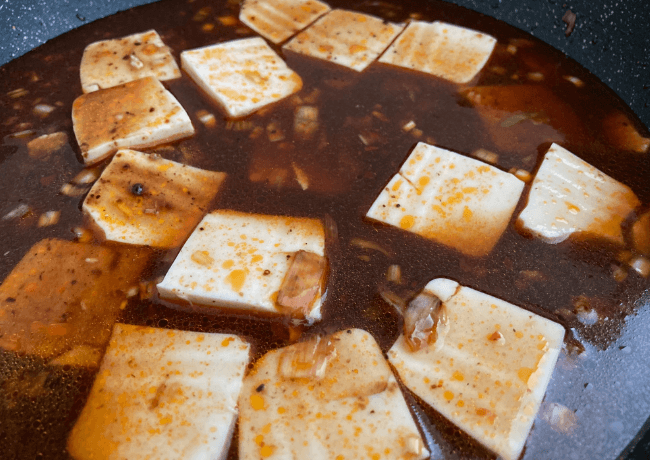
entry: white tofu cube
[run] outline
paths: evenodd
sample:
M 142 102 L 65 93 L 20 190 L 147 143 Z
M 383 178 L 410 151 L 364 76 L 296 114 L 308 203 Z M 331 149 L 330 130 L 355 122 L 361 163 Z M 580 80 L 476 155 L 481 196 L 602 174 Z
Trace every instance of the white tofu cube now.
M 165 45 L 155 29 L 121 38 L 94 42 L 85 48 L 80 67 L 80 74 L 82 89 L 84 93 L 90 92 L 111 87 L 150 76 L 162 81 L 180 78 L 181 74 L 169 48 Z
M 382 191 L 367 213 L 367 217 L 420 235 L 456 249 L 466 255 L 479 256 L 488 254 L 500 238 L 511 218 L 525 184 L 513 175 L 481 162 L 428 144 L 419 143 L 394 177 Z
M 564 329 L 558 324 L 499 299 L 463 286 L 448 279 L 435 279 L 425 287 L 425 291 L 437 296 L 443 301 L 443 308 L 447 318 L 446 323 L 438 326 L 437 340 L 416 351 L 412 351 L 402 334 L 387 354 L 404 384 L 420 398 L 464 431 L 505 460 L 515 460 L 519 457 L 541 403 L 563 343 Z
M 185 244 L 163 280 L 157 288 L 163 298 L 180 299 L 201 305 L 253 310 L 259 313 L 277 315 L 287 312 L 278 305 L 278 297 L 287 273 L 300 250 L 324 258 L 324 231 L 321 221 L 317 219 L 277 216 L 256 215 L 227 210 L 219 210 L 208 214 L 198 226 Z M 318 283 L 319 287 L 309 309 L 304 316 L 310 323 L 321 318 L 320 309 L 324 287 Z
M 331 11 L 286 44 L 284 48 L 292 51 L 339 64 L 359 72 L 362 71 L 376 59 L 402 30 L 403 26 L 381 20 L 373 16 L 350 11 L 336 9 Z
M 245 24 L 273 43 L 279 44 L 306 27 L 331 9 L 328 5 L 317 0 L 245 0 L 241 7 L 239 18 Z
M 85 163 L 92 164 L 105 159 L 120 148 L 146 148 L 174 141 L 194 134 L 194 129 L 187 113 L 170 92 L 154 77 L 147 77 L 114 87 L 85 94 L 77 98 L 73 103 L 72 118 L 75 135 Z
M 242 117 L 270 104 L 278 101 L 302 89 L 302 81 L 269 46 L 262 38 L 256 37 L 227 42 L 187 51 L 181 52 L 181 63 L 183 68 L 200 87 L 223 108 L 230 117 Z
M 234 335 L 202 333 L 117 324 L 86 404 L 68 439 L 68 451 L 75 460 L 108 459 L 226 459 L 238 412 L 237 403 L 244 374 L 249 361 L 249 345 Z
M 419 21 L 412 21 L 404 31 L 379 60 L 380 62 L 403 67 L 426 73 L 457 83 L 467 83 L 473 79 L 487 62 L 496 44 L 496 39 L 486 34 L 469 29 L 438 21 L 431 23 Z
M 239 437 L 239 458 L 296 459 L 324 460 L 389 458 L 394 459 L 425 459 L 429 455 L 397 383 L 378 346 L 372 336 L 363 330 L 353 329 L 272 351 L 261 358 L 245 379 L 239 402 L 240 408 Z
M 151 155 L 131 150 L 120 150 L 103 172 L 98 181 L 94 184 L 83 203 L 82 209 L 88 215 L 104 234 L 107 240 L 124 243 L 164 248 L 176 247 L 182 244 L 206 212 L 208 206 L 216 195 L 226 175 L 220 172 L 207 171 L 164 159 L 156 155 Z
M 533 235 L 550 243 L 562 242 L 574 233 L 604 238 L 618 244 L 624 243 L 621 224 L 631 212 L 641 204 L 635 194 L 626 186 L 608 176 L 557 144 L 551 145 L 532 183 L 527 205 L 518 217 L 518 224 Z

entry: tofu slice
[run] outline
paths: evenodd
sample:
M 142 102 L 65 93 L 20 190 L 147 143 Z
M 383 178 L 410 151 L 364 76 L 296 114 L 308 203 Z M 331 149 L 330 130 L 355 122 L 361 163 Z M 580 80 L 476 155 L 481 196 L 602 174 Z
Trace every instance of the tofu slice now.
M 164 248 L 176 247 L 183 243 L 206 212 L 210 203 L 218 192 L 226 174 L 204 170 L 136 151 L 124 149 L 118 152 L 91 189 L 83 203 L 82 209 L 105 235 L 106 239 L 123 243 Z
M 551 145 L 532 183 L 527 205 L 518 217 L 518 224 L 537 237 L 551 243 L 559 243 L 573 234 L 580 234 L 601 237 L 618 244 L 624 243 L 621 224 L 630 213 L 641 204 L 635 194 L 626 186 L 608 176 L 557 144 Z
M 562 326 L 497 298 L 460 285 L 452 280 L 440 278 L 431 281 L 423 290 L 441 298 L 448 321 L 443 328 L 439 324 L 437 341 L 413 352 L 402 334 L 388 353 L 389 361 L 396 369 L 402 382 L 420 398 L 464 431 L 505 460 L 515 460 L 519 457 L 549 382 L 563 342 L 564 330 Z
M 283 48 L 320 59 L 327 60 L 360 72 L 373 62 L 389 45 L 402 30 L 403 26 L 385 21 L 370 15 L 345 10 L 335 9 L 322 17 L 315 23 L 288 42 Z
M 412 20 L 400 36 L 379 60 L 379 62 L 403 67 L 430 74 L 458 84 L 467 83 L 473 79 L 487 62 L 496 44 L 496 39 L 489 35 L 469 29 L 438 21 L 431 23 Z
M 99 354 L 109 339 L 112 327 L 122 307 L 126 305 L 126 292 L 132 287 L 138 285 L 138 278 L 149 262 L 151 252 L 143 248 L 116 249 L 55 239 L 45 239 L 34 245 L 0 285 L 0 347 L 5 349 L 46 359 L 59 358 L 61 363 L 74 363 L 71 355 L 83 355 L 87 357 L 76 361 L 88 365 L 96 364 Z
M 326 460 L 337 459 L 422 459 L 430 457 L 394 377 L 373 337 L 363 330 L 352 329 L 272 351 L 263 356 L 245 379 L 240 397 L 239 458 L 294 459 Z
M 75 460 L 108 459 L 226 459 L 238 412 L 237 401 L 242 385 L 243 376 L 249 361 L 249 345 L 235 335 L 191 332 L 129 325 L 117 324 L 86 404 L 70 434 L 67 445 L 68 451 Z
M 180 78 L 181 74 L 169 48 L 165 45 L 155 30 L 143 32 L 116 39 L 97 41 L 85 47 L 80 66 L 80 76 L 83 93 L 86 93 L 115 86 L 150 76 L 162 81 Z
M 321 304 L 326 282 L 323 274 L 315 280 L 311 273 L 308 277 L 319 286 L 315 291 L 306 286 L 301 287 L 305 294 L 314 294 L 309 304 L 302 303 L 299 309 L 292 311 L 293 301 L 297 296 L 295 290 L 283 290 L 286 278 L 296 278 L 294 263 L 298 255 L 304 252 L 324 259 L 324 230 L 321 221 L 317 219 L 249 214 L 226 210 L 218 210 L 206 215 L 185 244 L 163 280 L 157 287 L 162 298 L 181 299 L 199 305 L 252 310 L 257 312 L 275 315 L 289 313 L 313 323 L 321 318 Z M 280 297 L 289 299 L 282 305 L 278 301 Z
M 245 0 L 241 7 L 239 19 L 245 24 L 273 43 L 278 44 L 291 37 L 297 32 L 302 30 L 331 9 L 327 4 L 316 0 Z
M 242 117 L 270 104 L 285 98 L 301 89 L 303 84 L 300 76 L 290 69 L 285 63 L 261 37 L 255 37 L 227 42 L 187 51 L 181 52 L 181 65 L 194 81 L 232 117 Z
M 82 95 L 74 101 L 72 112 L 73 127 L 85 164 L 92 164 L 105 159 L 120 148 L 146 148 L 174 141 L 194 134 L 194 129 L 188 115 L 170 92 L 154 77 L 146 77 L 119 86 Z
M 479 256 L 488 254 L 500 238 L 511 218 L 525 183 L 513 175 L 481 162 L 425 143 L 418 143 L 399 171 L 381 192 L 367 213 L 367 217 L 420 235 L 456 249 L 466 255 Z

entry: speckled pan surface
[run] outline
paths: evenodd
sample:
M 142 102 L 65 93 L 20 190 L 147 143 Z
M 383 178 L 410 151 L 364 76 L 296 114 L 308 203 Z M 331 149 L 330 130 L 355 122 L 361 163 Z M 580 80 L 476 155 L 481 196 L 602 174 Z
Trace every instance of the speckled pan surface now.
M 593 73 L 614 90 L 631 108 L 646 126 L 650 126 L 650 36 L 646 31 L 650 19 L 650 10 L 644 1 L 623 1 L 615 2 L 578 0 L 568 3 L 557 0 L 523 2 L 511 0 L 456 0 L 455 3 L 497 18 L 526 31 L 566 53 Z M 640 419 L 650 413 L 649 383 L 642 387 L 637 385 L 640 373 L 646 373 L 650 365 L 650 333 L 647 326 L 650 316 L 647 306 L 638 315 L 629 318 L 627 327 L 618 340 L 605 351 L 591 350 L 591 358 L 578 363 L 588 375 L 596 376 L 603 363 L 607 363 L 607 373 L 598 381 L 558 381 L 547 396 L 548 400 L 561 401 L 568 406 L 579 403 L 581 417 L 589 417 L 600 427 L 605 427 L 598 439 L 588 437 L 573 440 L 581 444 L 585 456 L 567 458 L 601 458 L 597 453 L 612 450 L 612 446 L 619 446 L 621 451 L 641 428 Z M 136 0 L 94 1 L 64 0 L 60 1 L 12 0 L 0 3 L 0 25 L 5 32 L 0 43 L 0 62 L 4 63 L 28 51 L 49 39 L 74 28 L 118 11 L 149 2 Z M 623 458 L 638 459 L 650 456 L 650 439 L 646 436 L 631 455 L 625 449 Z M 569 37 L 565 37 L 562 16 L 568 8 L 577 14 L 576 28 Z M 562 389 L 585 385 L 580 401 L 563 401 Z M 601 405 L 597 395 L 605 393 L 612 395 L 607 405 Z M 537 436 L 529 442 L 527 450 L 534 451 L 540 449 L 532 444 L 543 437 Z M 535 429 L 551 431 L 549 427 L 540 425 Z

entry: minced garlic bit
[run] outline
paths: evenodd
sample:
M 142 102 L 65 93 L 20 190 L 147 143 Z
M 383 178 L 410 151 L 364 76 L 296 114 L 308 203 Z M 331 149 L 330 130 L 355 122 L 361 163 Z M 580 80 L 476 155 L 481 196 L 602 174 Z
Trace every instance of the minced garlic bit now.
M 319 127 L 319 111 L 317 107 L 304 105 L 306 106 L 300 106 L 296 108 L 294 120 L 294 133 L 298 136 L 306 140 L 311 139 Z
M 646 278 L 650 276 L 650 260 L 643 256 L 638 256 L 630 261 L 630 267 L 636 271 L 640 275 Z
M 23 218 L 32 211 L 29 205 L 23 203 L 17 206 L 3 216 L 2 215 L 2 220 L 6 221 Z
M 33 110 L 34 114 L 42 118 L 44 118 L 50 115 L 55 109 L 55 107 L 48 104 L 36 104 Z
M 402 130 L 406 132 L 408 132 L 415 128 L 416 127 L 416 123 L 412 120 L 402 126 Z
M 498 154 L 482 148 L 480 148 L 473 152 L 472 155 L 477 158 L 491 164 L 497 164 L 499 159 Z
M 211 128 L 215 127 L 216 125 L 216 120 L 215 115 L 205 110 L 200 110 L 196 112 L 196 116 L 206 127 Z
M 60 215 L 60 211 L 49 211 L 44 213 L 39 217 L 38 226 L 43 227 L 54 225 L 58 223 Z
M 580 79 L 578 77 L 567 75 L 566 74 L 563 78 L 573 84 L 577 87 L 580 88 L 584 86 L 584 82 Z

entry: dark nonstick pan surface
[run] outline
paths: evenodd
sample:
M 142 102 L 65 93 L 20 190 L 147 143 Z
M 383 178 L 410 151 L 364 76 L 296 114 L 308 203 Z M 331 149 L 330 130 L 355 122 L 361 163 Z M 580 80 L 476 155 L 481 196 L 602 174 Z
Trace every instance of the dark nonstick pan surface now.
M 625 101 L 645 126 L 650 126 L 650 36 L 647 29 L 650 22 L 650 7 L 643 1 L 629 1 L 577 0 L 565 3 L 561 0 L 528 0 L 524 1 L 494 0 L 455 0 L 454 3 L 504 21 L 531 34 L 565 53 L 594 74 Z M 650 415 L 650 338 L 648 302 L 646 298 L 644 308 L 639 309 L 639 314 L 631 319 L 622 336 L 607 350 L 600 352 L 599 362 L 608 362 L 611 370 L 602 375 L 604 382 L 567 382 L 554 388 L 559 392 L 564 385 L 599 385 L 599 391 L 619 394 L 606 409 L 607 413 L 593 418 L 593 423 L 599 425 L 606 424 L 609 440 L 603 441 L 616 443 L 616 439 L 625 439 L 621 451 L 621 459 L 650 459 L 650 434 L 643 435 L 650 424 L 650 420 L 643 425 L 638 421 Z M 0 44 L 0 64 L 4 64 L 46 41 L 67 31 L 122 10 L 152 2 L 139 0 L 88 1 L 70 0 L 11 0 L 0 4 L 0 24 L 3 34 Z M 569 37 L 565 36 L 565 25 L 561 17 L 569 9 L 578 15 L 575 28 Z M 149 27 L 143 19 L 142 31 Z M 585 369 L 595 375 L 594 369 Z M 587 394 L 584 404 L 589 404 Z

